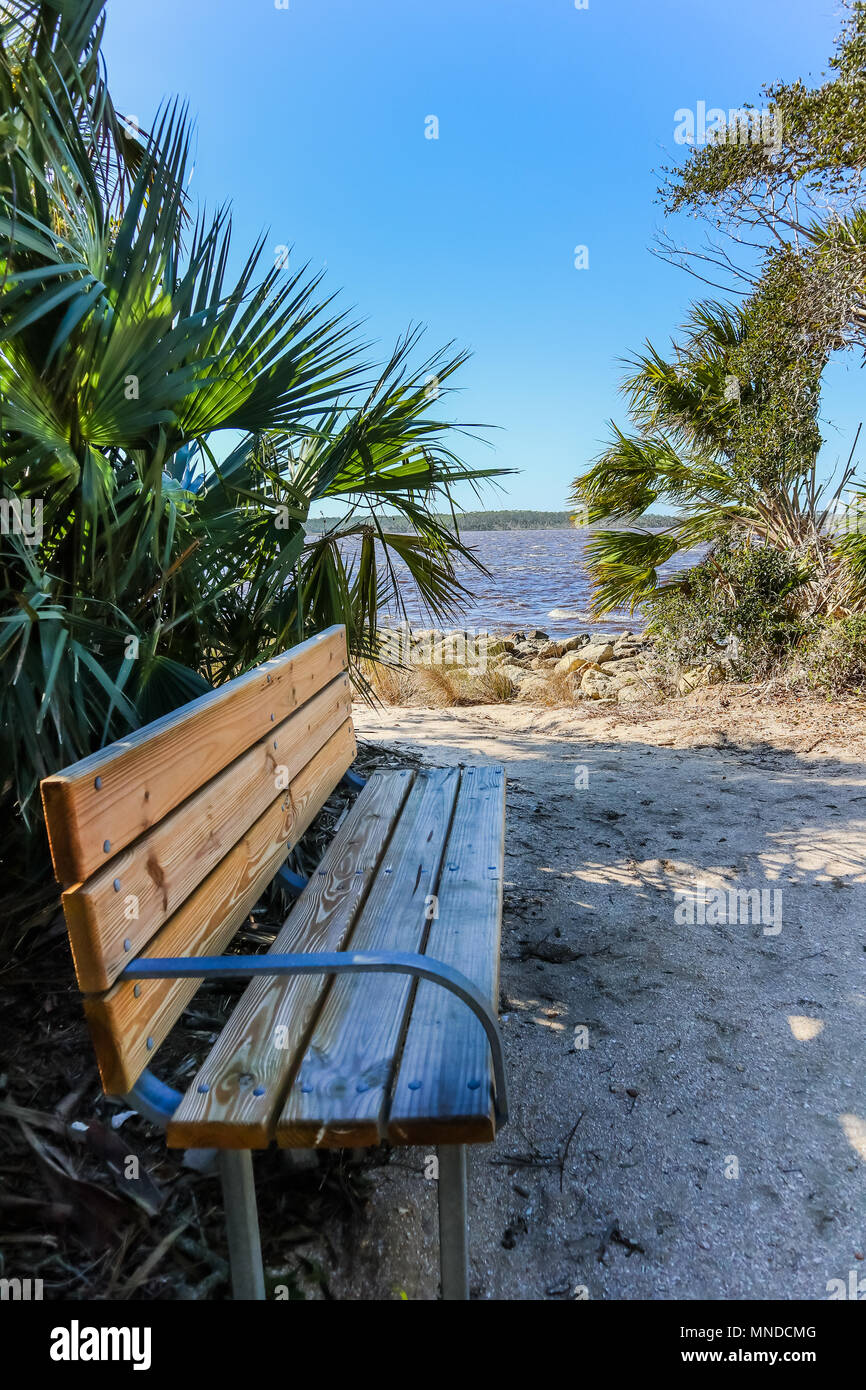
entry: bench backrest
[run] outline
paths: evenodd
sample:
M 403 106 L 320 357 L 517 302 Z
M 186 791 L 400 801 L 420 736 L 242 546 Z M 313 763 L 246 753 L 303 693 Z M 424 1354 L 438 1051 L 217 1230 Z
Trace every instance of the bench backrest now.
M 74 961 L 106 1093 L 123 1094 L 131 1088 L 199 987 L 201 980 L 125 982 L 117 978 L 136 956 L 191 956 L 221 953 L 355 757 L 345 628 L 330 629 L 41 782 L 41 788 L 55 875 L 63 887 L 62 900 Z

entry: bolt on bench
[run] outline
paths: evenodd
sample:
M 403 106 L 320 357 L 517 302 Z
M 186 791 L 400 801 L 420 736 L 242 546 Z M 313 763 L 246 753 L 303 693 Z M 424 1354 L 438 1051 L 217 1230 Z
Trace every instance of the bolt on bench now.
M 345 775 L 356 754 L 344 628 L 336 626 L 41 782 L 48 833 L 75 965 L 104 1089 L 164 1126 L 169 1147 L 219 1149 L 234 1297 L 263 1299 L 264 1283 L 250 1151 L 272 1143 L 291 1148 L 438 1145 L 442 1297 L 468 1298 L 466 1145 L 491 1141 L 507 1117 L 504 1069 L 496 1012 L 502 896 L 505 780 L 501 766 L 375 772 L 368 778 L 309 882 L 287 872 L 282 863 Z M 246 979 L 250 982 L 185 1096 L 148 1070 L 157 1050 L 206 978 Z M 299 896 L 269 953 L 252 956 L 222 953 L 277 873 Z

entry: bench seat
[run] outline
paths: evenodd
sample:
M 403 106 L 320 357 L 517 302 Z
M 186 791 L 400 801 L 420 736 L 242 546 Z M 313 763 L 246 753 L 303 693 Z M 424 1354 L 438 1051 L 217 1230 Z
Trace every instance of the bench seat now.
M 393 1144 L 476 1143 L 494 1138 L 490 1049 L 481 1024 L 461 1001 L 434 983 L 399 975 L 369 974 L 327 979 L 310 975 L 252 980 L 166 1129 L 169 1146 L 263 1148 L 275 1139 L 284 1148 L 365 1147 L 387 1140 Z M 276 953 L 351 950 L 355 952 L 423 952 L 465 974 L 495 1006 L 497 1000 L 504 816 L 504 777 L 501 767 L 373 772 L 271 948 Z

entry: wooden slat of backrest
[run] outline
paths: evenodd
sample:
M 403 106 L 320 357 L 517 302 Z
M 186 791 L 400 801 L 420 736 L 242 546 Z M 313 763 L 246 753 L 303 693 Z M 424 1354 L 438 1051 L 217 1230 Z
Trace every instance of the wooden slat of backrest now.
M 337 1147 L 374 1145 L 380 1139 L 384 1104 L 401 1038 L 412 981 L 405 975 L 338 976 L 328 994 L 299 1071 L 291 1086 L 277 1125 L 277 1143 L 287 1147 Z M 418 951 L 426 933 L 429 896 L 437 892 L 441 865 L 460 778 L 457 768 L 419 771 L 351 940 L 352 951 Z
M 269 1144 L 284 1095 L 329 982 L 322 976 L 293 977 L 252 980 L 229 1019 L 219 1039 L 167 1127 L 166 1142 L 171 1147 L 209 1147 L 260 1148 Z M 272 953 L 335 951 L 345 948 L 414 779 L 413 772 L 373 772 L 274 943 Z
M 221 953 L 291 849 L 309 825 L 356 756 L 356 740 L 351 722 L 347 720 L 292 782 L 287 793 L 280 797 L 227 855 L 146 948 L 140 959 L 177 955 L 195 956 Z M 104 1089 L 108 1094 L 125 1094 L 154 1056 L 157 1050 L 201 984 L 201 979 L 170 981 L 118 982 L 104 995 L 84 997 L 85 1012 L 89 1022 Z
M 335 626 L 249 672 L 42 781 L 41 788 L 55 875 L 67 887 L 81 882 L 160 820 L 318 691 L 347 666 L 345 628 Z
M 491 1142 L 495 1136 L 491 1103 L 492 1077 L 489 1045 L 481 1024 L 459 999 L 428 981 L 419 982 L 390 1104 L 388 1136 L 396 1144 Z M 476 984 L 497 1011 L 504 854 L 505 781 L 502 767 L 464 768 L 438 896 L 438 914 L 432 920 L 424 953 L 461 971 Z
M 85 993 L 106 990 L 141 949 L 272 802 L 281 796 L 289 783 L 351 714 L 351 695 L 347 675 L 340 675 L 169 815 L 85 883 L 65 892 L 62 898 L 79 984 Z

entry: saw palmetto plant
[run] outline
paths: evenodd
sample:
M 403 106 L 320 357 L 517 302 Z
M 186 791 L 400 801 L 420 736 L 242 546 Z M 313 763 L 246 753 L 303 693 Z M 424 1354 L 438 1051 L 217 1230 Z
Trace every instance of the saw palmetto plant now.
M 190 120 L 177 103 L 162 110 L 149 134 L 130 133 L 110 102 L 99 55 L 101 3 L 6 5 L 0 23 L 0 380 L 0 724 L 3 730 L 3 813 L 38 827 L 38 778 L 333 622 L 345 622 L 356 659 L 375 651 L 377 611 L 414 583 L 432 613 L 443 616 L 461 599 L 458 566 L 474 560 L 460 536 L 452 489 L 494 476 L 461 463 L 450 442 L 457 427 L 437 415 L 464 355 L 446 351 L 418 360 L 418 332 L 408 332 L 383 367 L 373 368 L 355 327 L 322 289 L 321 276 L 265 262 L 263 239 L 233 276 L 230 214 L 197 215 L 187 198 Z M 306 522 L 316 503 L 340 504 L 340 525 L 307 541 Z M 388 514 L 408 517 L 412 534 L 390 534 Z

